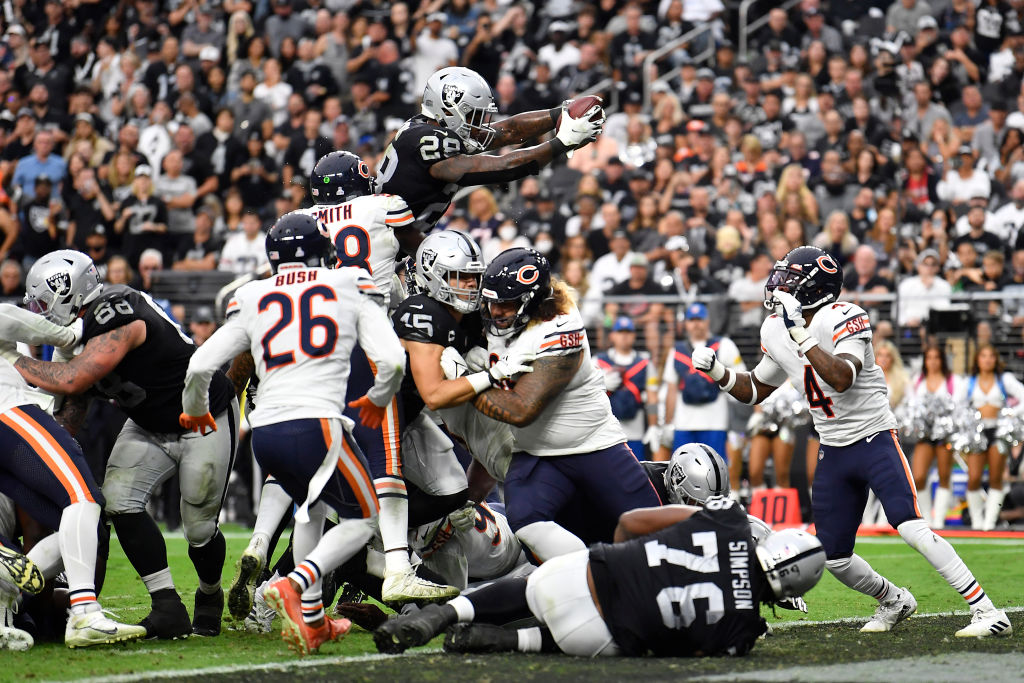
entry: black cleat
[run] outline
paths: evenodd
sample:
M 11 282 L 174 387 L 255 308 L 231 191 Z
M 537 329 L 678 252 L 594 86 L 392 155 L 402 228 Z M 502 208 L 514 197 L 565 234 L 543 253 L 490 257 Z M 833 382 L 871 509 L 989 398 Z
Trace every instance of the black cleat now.
M 374 632 L 374 640 L 379 652 L 387 654 L 399 654 L 410 648 L 424 645 L 456 621 L 454 610 L 437 605 L 431 604 L 412 614 L 401 615 L 387 621 Z
M 154 598 L 151 611 L 138 625 L 143 626 L 146 630 L 146 638 L 175 639 L 186 637 L 192 633 L 192 626 L 186 608 L 175 592 L 172 598 Z
M 518 650 L 518 635 L 517 631 L 490 624 L 459 623 L 448 629 L 443 646 L 446 652 L 457 653 L 496 653 L 513 652 Z
M 253 553 L 246 552 L 242 555 L 237 564 L 236 575 L 228 592 L 228 606 L 230 614 L 238 620 L 244 620 L 252 608 L 254 591 L 264 564 L 261 557 Z
M 224 608 L 225 599 L 223 590 L 219 588 L 216 593 L 206 594 L 197 588 L 195 595 L 195 607 L 191 630 L 193 634 L 201 636 L 211 637 L 219 635 L 221 631 L 221 620 Z

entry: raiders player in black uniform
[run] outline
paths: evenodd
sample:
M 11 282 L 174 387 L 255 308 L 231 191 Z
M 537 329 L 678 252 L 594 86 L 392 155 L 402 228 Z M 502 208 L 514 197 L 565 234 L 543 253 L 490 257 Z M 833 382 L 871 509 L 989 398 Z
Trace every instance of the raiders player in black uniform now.
M 767 626 L 759 611 L 760 606 L 805 593 L 816 584 L 824 569 L 824 552 L 817 538 L 794 529 L 776 532 L 755 545 L 743 507 L 726 498 L 710 498 L 703 509 L 677 505 L 633 510 L 621 516 L 613 544 L 602 544 L 548 560 L 527 578 L 503 578 L 466 596 L 385 622 L 374 634 L 378 650 L 395 653 L 425 643 L 451 625 L 444 649 L 457 652 L 558 651 L 577 656 L 703 656 L 747 654 Z M 541 628 L 505 629 L 487 624 L 503 624 L 532 615 L 541 623 Z
M 424 90 L 421 113 L 407 121 L 388 146 L 378 169 L 376 185 L 378 191 L 402 196 L 425 228 L 432 227 L 445 212 L 459 187 L 507 183 L 539 172 L 540 168 L 566 153 L 596 139 L 604 122 L 603 109 L 597 121 L 589 120 L 590 112 L 579 120 L 563 115 L 564 106 L 522 113 L 491 125 L 490 120 L 497 111 L 489 85 L 478 73 L 463 67 L 447 67 L 432 74 Z M 558 128 L 554 139 L 535 146 L 496 156 L 478 153 L 529 140 Z
M 91 388 L 100 395 L 114 400 L 129 418 L 117 438 L 107 466 L 103 490 L 106 506 L 126 555 L 146 585 L 152 599 L 152 612 L 141 622 L 150 637 L 174 638 L 192 634 L 219 635 L 224 601 L 220 580 L 225 557 L 225 539 L 216 526 L 236 445 L 238 408 L 231 382 L 219 371 L 210 388 L 211 414 L 218 417 L 203 428 L 217 431 L 209 439 L 183 429 L 178 423 L 185 372 L 196 346 L 147 295 L 126 286 L 101 284 L 91 259 L 79 252 L 62 249 L 37 261 L 26 278 L 28 306 L 55 322 L 55 317 L 82 320 L 84 350 L 67 362 L 45 362 L 23 357 L 15 367 L 29 383 L 57 395 L 79 394 Z M 176 473 L 180 476 L 182 526 L 201 585 L 196 593 L 194 618 L 191 623 L 171 580 L 162 533 L 144 508 L 156 487 Z

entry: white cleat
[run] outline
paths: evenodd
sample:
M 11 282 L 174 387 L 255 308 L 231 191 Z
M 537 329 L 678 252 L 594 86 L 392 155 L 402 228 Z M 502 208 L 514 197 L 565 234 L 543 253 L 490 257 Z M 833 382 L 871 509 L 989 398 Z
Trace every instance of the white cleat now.
M 65 633 L 65 645 L 71 649 L 102 644 L 110 644 L 145 637 L 147 632 L 144 626 L 123 624 L 115 621 L 105 615 L 98 604 L 92 609 L 82 614 L 70 614 Z
M 244 620 L 243 624 L 246 631 L 252 633 L 270 633 L 272 630 L 272 626 L 276 613 L 266 602 L 264 595 L 264 589 L 270 582 L 265 582 L 258 587 L 255 591 L 251 609 L 248 616 Z
M 907 588 L 899 588 L 895 597 L 879 603 L 874 615 L 859 631 L 867 633 L 888 632 L 901 621 L 907 618 L 915 612 L 917 608 L 916 600 Z
M 403 572 L 389 573 L 385 572 L 382 590 L 382 600 L 387 603 L 394 603 L 399 604 L 417 601 L 438 602 L 446 601 L 459 595 L 459 589 L 452 586 L 437 584 L 418 577 L 411 568 Z
M 995 610 L 973 612 L 971 624 L 956 632 L 954 636 L 963 638 L 972 637 L 980 638 L 994 636 L 1011 636 L 1014 630 L 1004 610 L 993 609 Z
M 26 651 L 32 648 L 34 644 L 34 640 L 28 632 L 14 627 L 4 626 L 0 626 L 0 650 L 21 651 Z

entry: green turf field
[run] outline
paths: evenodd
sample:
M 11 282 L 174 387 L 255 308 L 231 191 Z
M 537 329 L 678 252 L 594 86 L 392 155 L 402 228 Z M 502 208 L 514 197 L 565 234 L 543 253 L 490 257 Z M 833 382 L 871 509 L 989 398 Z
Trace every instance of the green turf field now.
M 986 665 L 1019 677 L 1024 668 L 1024 612 L 1010 614 L 1018 632 L 1010 638 L 964 641 L 951 637 L 955 630 L 968 622 L 965 604 L 920 557 L 897 538 L 862 539 L 857 551 L 897 584 L 909 587 L 919 602 L 919 614 L 937 615 L 911 619 L 891 634 L 858 634 L 856 623 L 802 625 L 789 622 L 866 618 L 873 611 L 873 601 L 841 586 L 828 573 L 807 598 L 809 613 L 780 612 L 778 618 L 766 615 L 776 631 L 746 658 L 701 660 L 579 660 L 556 656 L 461 657 L 440 654 L 440 638 L 427 647 L 398 658 L 377 655 L 370 635 L 356 628 L 343 642 L 326 644 L 320 654 L 300 660 L 286 648 L 277 633 L 261 636 L 231 630 L 230 621 L 219 638 L 191 638 L 178 642 L 146 641 L 69 652 L 62 644 L 41 643 L 28 653 L 4 652 L 0 659 L 0 681 L 111 679 L 116 680 L 194 680 L 205 677 L 234 681 L 253 680 L 401 680 L 477 681 L 482 680 L 616 680 L 639 677 L 652 680 L 726 676 L 765 679 L 770 670 L 780 680 L 918 680 L 898 674 L 898 659 L 929 654 L 934 658 L 912 668 L 916 672 L 935 670 L 925 680 L 944 680 L 943 672 L 967 664 L 981 673 Z M 960 539 L 953 543 L 999 607 L 1024 606 L 1024 541 Z M 135 622 L 144 617 L 150 605 L 145 590 L 114 541 L 102 604 L 124 621 Z M 190 610 L 196 581 L 183 538 L 169 535 L 168 552 L 177 586 Z M 245 546 L 245 534 L 238 529 L 227 532 L 230 563 L 224 570 L 225 586 L 233 577 L 233 562 Z M 985 653 L 972 661 L 967 652 Z

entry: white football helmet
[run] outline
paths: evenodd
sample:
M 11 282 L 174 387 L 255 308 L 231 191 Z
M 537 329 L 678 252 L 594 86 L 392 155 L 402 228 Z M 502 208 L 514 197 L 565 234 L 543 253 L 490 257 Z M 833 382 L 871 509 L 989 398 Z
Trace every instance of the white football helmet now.
M 440 123 L 455 133 L 464 143 L 472 154 L 487 150 L 497 131 L 489 124 L 497 110 L 490 86 L 478 73 L 463 67 L 446 67 L 429 76 L 423 95 L 421 107 L 422 114 Z
M 453 229 L 429 234 L 421 243 L 417 251 L 414 276 L 421 291 L 436 300 L 449 305 L 463 313 L 470 313 L 478 310 L 480 301 L 480 278 L 485 269 L 480 248 L 473 238 L 462 232 Z M 476 280 L 476 286 L 470 289 L 451 285 L 450 278 L 466 279 L 468 275 Z
M 26 278 L 26 292 L 24 300 L 30 311 L 40 314 L 53 323 L 62 326 L 71 324 L 84 306 L 98 297 L 102 290 L 99 274 L 92 260 L 83 253 L 72 250 L 58 250 L 41 257 L 30 269 Z
M 729 491 L 729 482 L 728 469 L 722 457 L 711 447 L 701 443 L 688 443 L 678 448 L 672 455 L 664 476 L 665 487 L 671 503 L 703 506 L 709 497 L 727 495 Z
M 756 546 L 755 551 L 759 562 L 774 594 L 779 599 L 801 596 L 815 586 L 821 577 L 825 566 L 826 558 L 825 552 L 818 538 L 806 532 L 794 529 L 787 529 L 771 533 Z

